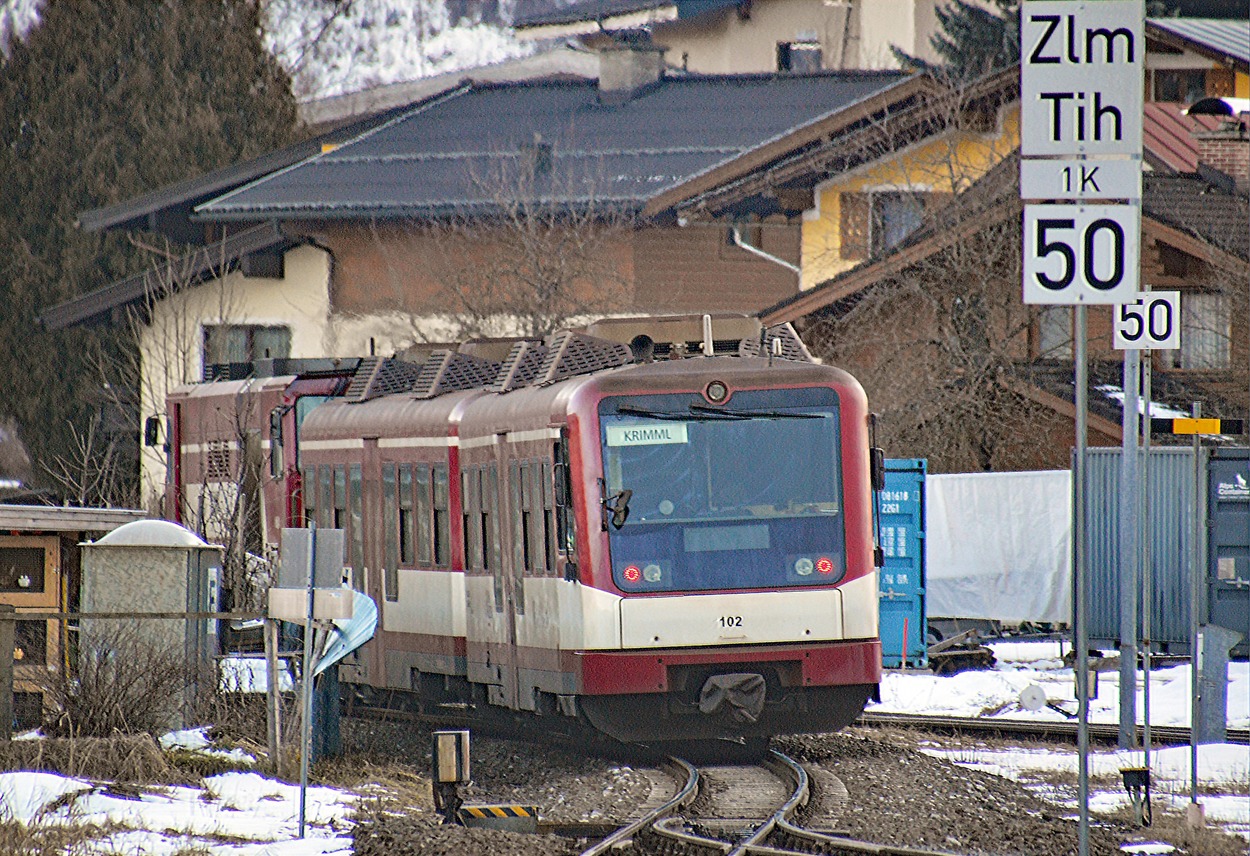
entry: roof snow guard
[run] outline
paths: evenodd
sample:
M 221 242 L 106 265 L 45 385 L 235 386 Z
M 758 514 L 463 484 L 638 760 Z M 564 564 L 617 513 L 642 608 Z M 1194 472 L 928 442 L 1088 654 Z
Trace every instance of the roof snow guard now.
M 538 375 L 548 351 L 544 344 L 532 340 L 516 342 L 502 365 L 499 372 L 490 388 L 492 392 L 503 393 L 529 385 Z
M 743 339 L 739 348 L 739 357 L 754 357 L 765 356 L 771 353 L 783 359 L 804 362 L 815 362 L 790 322 L 766 328 L 762 333 L 760 339 Z M 780 353 L 775 352 L 774 348 L 780 348 Z M 773 343 L 779 341 L 779 346 Z
M 630 348 L 626 345 L 574 331 L 561 331 L 554 335 L 550 349 L 545 356 L 534 381 L 538 385 L 549 384 L 575 376 L 627 365 L 634 361 Z
M 500 363 L 456 351 L 440 350 L 433 352 L 421 367 L 413 389 L 414 398 L 429 399 L 450 392 L 486 387 L 492 383 L 499 371 Z
M 385 395 L 410 391 L 417 385 L 420 375 L 421 367 L 405 361 L 393 358 L 374 357 L 363 358 L 344 395 L 345 401 L 349 403 L 360 403 Z

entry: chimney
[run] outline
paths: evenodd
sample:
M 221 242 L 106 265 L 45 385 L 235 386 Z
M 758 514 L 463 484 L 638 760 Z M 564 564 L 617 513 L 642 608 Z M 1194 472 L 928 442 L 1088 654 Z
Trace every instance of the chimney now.
M 617 41 L 599 50 L 599 103 L 612 105 L 624 103 L 644 88 L 659 81 L 663 77 L 664 63 L 663 56 L 667 48 L 652 43 L 648 32 L 639 30 L 614 34 Z
M 1250 185 L 1250 139 L 1245 122 L 1234 118 L 1225 118 L 1217 129 L 1193 134 L 1198 144 L 1198 161 L 1200 170 L 1205 166 L 1233 179 L 1238 190 L 1245 191 Z

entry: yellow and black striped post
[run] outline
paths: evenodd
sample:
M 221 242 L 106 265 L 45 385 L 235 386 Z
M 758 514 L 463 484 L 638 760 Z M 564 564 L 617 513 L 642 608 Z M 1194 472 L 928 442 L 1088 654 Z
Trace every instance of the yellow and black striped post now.
M 538 809 L 534 805 L 488 804 L 486 805 L 464 805 L 459 810 L 459 819 L 461 824 L 468 827 L 485 828 L 524 833 L 533 833 L 537 831 L 538 823 Z

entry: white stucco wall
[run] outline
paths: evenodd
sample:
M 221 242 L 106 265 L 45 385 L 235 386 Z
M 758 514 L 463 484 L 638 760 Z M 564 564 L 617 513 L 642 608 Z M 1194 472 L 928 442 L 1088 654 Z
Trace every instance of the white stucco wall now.
M 324 250 L 302 245 L 286 253 L 284 278 L 247 278 L 236 272 L 216 281 L 186 289 L 156 303 L 152 310 L 150 323 L 143 329 L 140 339 L 140 419 L 165 415 L 165 398 L 170 389 L 202 378 L 203 329 L 205 325 L 232 324 L 285 325 L 291 330 L 291 357 L 342 356 L 329 346 L 334 342 L 330 321 L 330 257 Z M 140 464 L 144 506 L 156 510 L 165 477 L 164 452 L 159 448 L 142 448 Z

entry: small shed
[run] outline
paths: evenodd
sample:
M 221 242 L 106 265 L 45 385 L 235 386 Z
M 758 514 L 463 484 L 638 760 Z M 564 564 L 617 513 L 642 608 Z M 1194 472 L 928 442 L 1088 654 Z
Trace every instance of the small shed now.
M 80 541 L 148 517 L 142 510 L 82 508 L 29 505 L 0 505 L 0 603 L 14 606 L 17 613 L 43 613 L 77 611 L 82 577 Z M 21 729 L 39 726 L 44 712 L 44 697 L 40 687 L 46 683 L 45 673 L 65 670 L 68 666 L 67 621 L 43 618 L 15 622 L 14 725 Z

